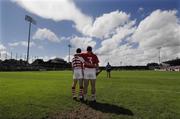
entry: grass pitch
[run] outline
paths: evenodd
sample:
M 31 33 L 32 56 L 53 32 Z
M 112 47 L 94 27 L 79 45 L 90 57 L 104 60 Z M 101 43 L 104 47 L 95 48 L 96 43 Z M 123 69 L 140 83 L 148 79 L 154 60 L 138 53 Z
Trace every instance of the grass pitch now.
M 98 77 L 97 82 L 97 105 L 88 105 L 86 106 L 97 112 L 100 112 L 103 117 L 118 119 L 180 119 L 180 72 L 165 72 L 143 71 L 113 71 L 111 80 L 106 78 L 106 73 L 102 72 Z M 0 119 L 36 119 L 49 118 L 54 117 L 53 114 L 58 114 L 62 112 L 71 112 L 76 108 L 80 108 L 83 104 L 72 100 L 71 95 L 72 72 L 68 71 L 60 71 L 58 72 L 0 72 Z M 82 113 L 86 113 L 85 109 Z

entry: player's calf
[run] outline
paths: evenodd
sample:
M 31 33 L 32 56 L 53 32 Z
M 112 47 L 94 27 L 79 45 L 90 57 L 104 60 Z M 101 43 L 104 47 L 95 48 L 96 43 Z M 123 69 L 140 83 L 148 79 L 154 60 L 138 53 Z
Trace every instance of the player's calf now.
M 83 100 L 83 87 L 81 86 L 79 90 L 79 98 L 82 102 Z
M 73 99 L 76 99 L 77 98 L 76 94 L 76 90 L 75 87 L 72 87 L 72 95 Z

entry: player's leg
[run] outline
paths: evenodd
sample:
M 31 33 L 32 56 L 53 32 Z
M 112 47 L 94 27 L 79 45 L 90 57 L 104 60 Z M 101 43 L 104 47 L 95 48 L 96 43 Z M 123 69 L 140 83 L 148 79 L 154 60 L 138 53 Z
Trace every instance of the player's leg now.
M 83 91 L 84 95 L 83 93 L 84 101 L 88 100 L 87 99 L 87 94 L 89 82 L 88 74 L 89 76 L 89 71 L 86 67 L 84 70 L 84 90 Z
M 80 74 L 78 75 L 79 77 L 78 76 L 79 82 L 79 99 L 82 100 L 83 100 L 83 78 L 84 78 L 83 74 L 83 70 L 81 69 L 79 69 L 78 73 Z
M 72 88 L 72 93 L 73 99 L 76 99 L 77 98 L 76 93 L 76 85 L 78 80 L 77 79 L 73 79 Z
M 108 70 L 108 78 L 110 78 L 110 72 Z
M 96 101 L 96 79 L 92 79 L 90 80 L 91 84 L 91 95 L 92 101 Z
M 96 69 L 91 69 L 91 81 L 90 79 L 91 85 L 91 95 L 92 101 L 96 101 Z
M 89 82 L 89 79 L 85 79 L 84 82 L 84 98 L 85 102 L 87 99 L 87 95 Z
M 83 100 L 83 79 L 80 79 L 79 82 L 79 99 L 82 100 Z

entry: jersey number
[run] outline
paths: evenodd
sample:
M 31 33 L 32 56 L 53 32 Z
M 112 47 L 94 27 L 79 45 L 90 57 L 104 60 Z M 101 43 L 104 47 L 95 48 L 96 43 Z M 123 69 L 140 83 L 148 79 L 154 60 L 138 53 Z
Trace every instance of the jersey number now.
M 92 59 L 92 57 L 87 57 L 90 63 L 93 64 Z

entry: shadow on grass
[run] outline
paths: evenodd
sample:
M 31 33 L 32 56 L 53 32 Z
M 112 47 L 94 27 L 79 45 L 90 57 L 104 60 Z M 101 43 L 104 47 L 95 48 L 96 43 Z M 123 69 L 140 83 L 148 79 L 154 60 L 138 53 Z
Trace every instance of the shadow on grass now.
M 120 107 L 116 105 L 105 103 L 97 102 L 93 103 L 95 102 L 91 102 L 87 103 L 84 103 L 93 109 L 99 111 L 103 112 L 104 113 L 113 113 L 119 115 L 124 115 L 133 116 L 134 115 L 132 111 L 123 107 Z

